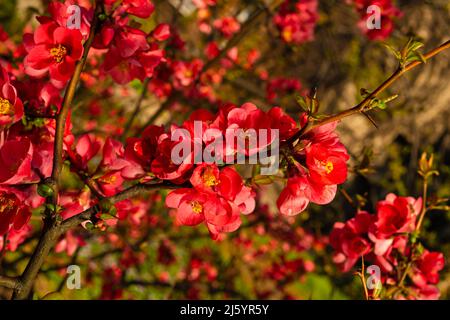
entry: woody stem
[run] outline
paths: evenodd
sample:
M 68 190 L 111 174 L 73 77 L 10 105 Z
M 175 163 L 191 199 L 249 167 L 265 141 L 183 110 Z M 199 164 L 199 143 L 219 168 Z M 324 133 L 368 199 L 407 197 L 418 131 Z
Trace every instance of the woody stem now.
M 13 295 L 13 299 L 26 299 L 30 293 L 34 282 L 45 259 L 60 235 L 60 222 L 57 215 L 57 210 L 59 190 L 59 183 L 63 160 L 63 145 L 65 126 L 68 113 L 73 100 L 80 77 L 86 63 L 87 57 L 95 35 L 101 23 L 98 16 L 102 11 L 101 0 L 97 0 L 94 16 L 89 36 L 84 45 L 84 50 L 82 58 L 77 63 L 73 75 L 68 84 L 60 111 L 56 118 L 56 126 L 54 142 L 53 163 L 52 172 L 50 181 L 53 192 L 52 196 L 50 200 L 53 205 L 53 212 L 46 212 L 46 217 L 44 220 L 44 228 L 35 250 L 19 280 L 21 285 L 15 288 Z

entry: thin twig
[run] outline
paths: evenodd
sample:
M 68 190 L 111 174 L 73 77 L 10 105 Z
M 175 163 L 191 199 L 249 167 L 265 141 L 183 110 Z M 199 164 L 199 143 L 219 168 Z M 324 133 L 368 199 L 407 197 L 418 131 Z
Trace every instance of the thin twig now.
M 125 141 L 134 121 L 138 114 L 139 114 L 143 100 L 144 100 L 147 93 L 147 89 L 150 78 L 146 78 L 143 83 L 142 86 L 142 90 L 137 101 L 134 109 L 132 114 L 129 118 L 126 124 L 123 132 L 121 137 L 121 141 L 124 142 Z
M 2 276 L 0 276 L 0 286 L 12 289 L 15 289 L 21 286 L 19 279 L 10 277 Z
M 382 84 L 363 100 L 357 105 L 351 108 L 338 113 L 316 122 L 310 122 L 295 134 L 290 141 L 294 141 L 302 135 L 307 133 L 313 129 L 326 124 L 341 120 L 349 116 L 365 111 L 365 108 L 381 93 L 391 86 L 395 82 L 399 79 L 407 72 L 423 64 L 423 61 L 415 61 L 407 65 L 403 69 L 399 68 L 386 80 Z M 450 41 L 448 41 L 424 55 L 424 59 L 427 60 L 450 48 Z

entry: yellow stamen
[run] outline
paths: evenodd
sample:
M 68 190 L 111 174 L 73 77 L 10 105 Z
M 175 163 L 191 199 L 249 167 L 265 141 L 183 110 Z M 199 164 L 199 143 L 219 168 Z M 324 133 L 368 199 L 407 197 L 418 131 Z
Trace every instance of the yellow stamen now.
M 322 164 L 322 165 L 325 169 L 326 173 L 329 174 L 333 171 L 334 167 L 332 162 L 330 161 L 326 161 L 328 162 L 323 161 Z
M 0 97 L 0 115 L 9 115 L 14 114 L 14 106 L 6 99 Z
M 206 170 L 204 173 L 202 178 L 204 183 L 207 187 L 210 187 L 218 185 L 219 183 L 211 169 L 206 169 Z
M 115 175 L 110 175 L 112 176 L 103 177 L 99 179 L 102 182 L 108 184 L 112 184 L 116 182 L 117 178 Z
M 191 204 L 192 209 L 194 213 L 200 214 L 203 210 L 203 206 L 197 201 L 192 201 Z
M 293 37 L 293 35 L 290 27 L 287 28 L 286 28 L 282 31 L 282 35 L 283 39 L 287 42 L 291 42 Z
M 0 196 L 0 214 L 2 213 L 6 210 L 10 210 L 14 208 L 14 204 L 15 204 L 14 200 L 10 198 L 6 198 L 2 196 Z
M 187 78 L 191 78 L 193 76 L 193 72 L 190 70 L 188 69 L 184 71 L 184 76 Z
M 60 43 L 58 46 L 51 49 L 50 48 L 50 53 L 53 57 L 56 62 L 58 63 L 62 62 L 62 61 L 67 54 L 67 49 L 63 46 Z

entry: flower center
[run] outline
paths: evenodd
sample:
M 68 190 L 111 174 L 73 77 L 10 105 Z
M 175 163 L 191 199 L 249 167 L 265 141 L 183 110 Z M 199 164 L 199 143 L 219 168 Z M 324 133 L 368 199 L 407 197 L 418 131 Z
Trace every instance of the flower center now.
M 193 72 L 189 69 L 188 69 L 184 71 L 184 76 L 187 78 L 191 78 L 193 76 Z
M 192 201 L 191 204 L 192 209 L 194 213 L 200 214 L 203 210 L 203 206 L 197 201 Z
M 0 196 L 0 214 L 7 210 L 9 210 L 14 209 L 15 201 L 12 199 L 8 197 Z
M 292 31 L 290 27 L 286 27 L 282 32 L 282 35 L 286 42 L 291 42 L 293 37 Z
M 326 161 L 322 161 L 322 163 L 321 163 L 325 170 L 327 174 L 329 174 L 333 171 L 334 167 L 332 162 L 330 161 L 324 162 Z
M 14 114 L 14 106 L 6 99 L 0 97 L 0 115 L 7 115 Z
M 58 46 L 51 49 L 50 48 L 50 53 L 56 62 L 58 63 L 62 62 L 62 61 L 67 54 L 67 50 L 66 47 L 65 47 L 60 44 L 58 44 Z
M 219 184 L 219 181 L 218 181 L 213 173 L 209 171 L 207 171 L 203 176 L 203 181 L 206 186 L 209 187 L 215 186 Z
M 112 175 L 98 179 L 102 182 L 106 184 L 113 184 L 117 181 L 117 177 L 115 175 Z

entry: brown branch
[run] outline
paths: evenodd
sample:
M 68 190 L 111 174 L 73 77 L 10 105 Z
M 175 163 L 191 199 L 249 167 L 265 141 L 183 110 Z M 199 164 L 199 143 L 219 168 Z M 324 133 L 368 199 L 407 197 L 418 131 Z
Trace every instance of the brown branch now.
M 148 184 L 138 184 L 127 189 L 113 196 L 106 198 L 111 204 L 127 199 L 131 198 L 135 196 L 151 190 L 162 189 L 175 189 L 189 186 L 185 185 L 178 185 L 167 182 L 160 182 L 162 183 Z M 83 222 L 92 219 L 94 214 L 99 210 L 99 206 L 94 206 L 64 221 L 61 225 L 61 232 L 63 233 L 72 228 L 77 226 Z
M 61 173 L 63 160 L 63 146 L 64 130 L 67 116 L 74 97 L 77 86 L 82 72 L 86 63 L 88 54 L 96 33 L 100 25 L 100 22 L 98 16 L 101 12 L 101 5 L 99 5 L 99 0 L 97 0 L 94 18 L 89 36 L 84 45 L 84 51 L 81 60 L 77 62 L 73 75 L 66 90 L 61 109 L 56 119 L 55 141 L 54 146 L 54 153 L 52 175 L 54 194 L 53 201 L 55 205 L 57 202 L 59 179 Z
M 61 109 L 56 118 L 56 126 L 54 142 L 53 163 L 52 174 L 49 182 L 52 186 L 53 194 L 51 201 L 54 206 L 55 210 L 44 219 L 44 226 L 43 231 L 36 248 L 25 269 L 20 278 L 21 286 L 15 289 L 13 295 L 13 299 L 26 299 L 29 295 L 38 273 L 45 259 L 56 242 L 61 233 L 59 228 L 60 222 L 58 218 L 56 207 L 58 203 L 59 187 L 59 180 L 62 168 L 63 158 L 63 144 L 65 124 L 69 110 L 73 100 L 80 77 L 86 63 L 87 57 L 95 35 L 101 23 L 98 17 L 102 10 L 101 0 L 97 0 L 95 10 L 94 17 L 88 38 L 84 44 L 84 50 L 82 58 L 77 63 L 73 75 L 68 84 Z
M 13 297 L 13 299 L 26 299 L 28 296 L 35 279 L 46 257 L 61 235 L 85 221 L 93 218 L 100 208 L 97 204 L 79 214 L 68 219 L 63 222 L 53 221 L 53 224 L 49 225 L 48 224 L 44 225 L 44 231 L 32 256 L 20 280 L 23 285 L 17 288 Z M 138 184 L 127 189 L 111 197 L 106 198 L 111 204 L 130 198 L 147 191 L 158 189 L 174 189 L 183 187 L 187 187 L 184 185 L 177 185 L 165 182 L 160 183 L 150 184 Z
M 146 78 L 143 83 L 142 91 L 137 101 L 134 109 L 132 114 L 129 118 L 126 124 L 120 140 L 123 142 L 125 141 L 133 123 L 138 114 L 139 114 L 143 100 L 144 100 L 147 93 L 147 89 L 149 82 L 150 78 Z

